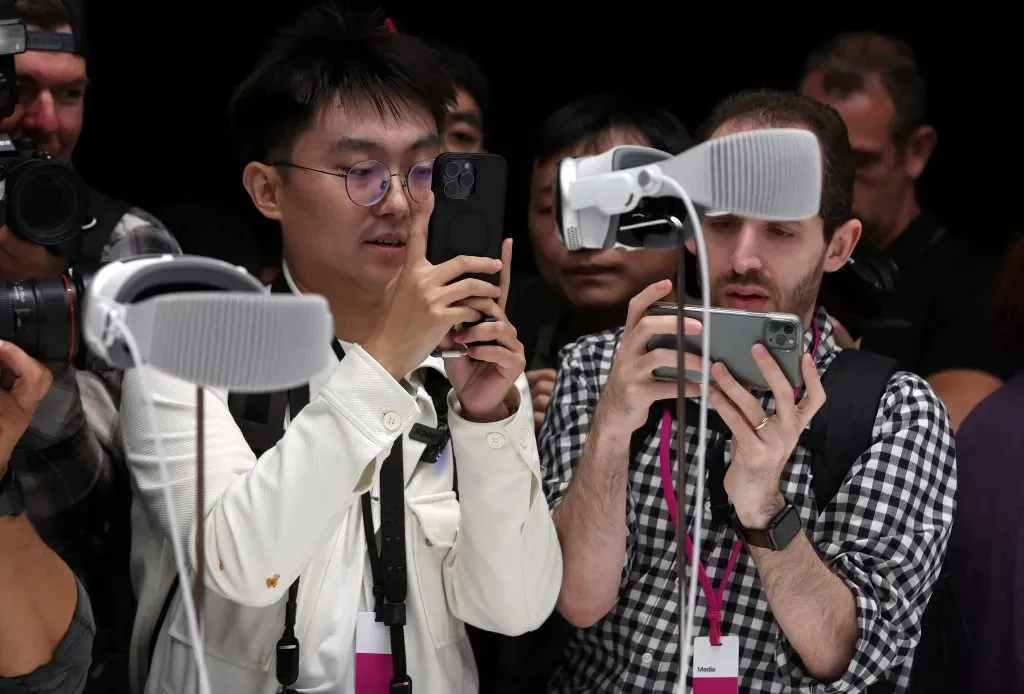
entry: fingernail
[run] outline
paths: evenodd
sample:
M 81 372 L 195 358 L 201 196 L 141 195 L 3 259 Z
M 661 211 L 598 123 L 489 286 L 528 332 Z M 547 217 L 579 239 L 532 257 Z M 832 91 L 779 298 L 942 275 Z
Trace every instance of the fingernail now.
M 767 355 L 767 350 L 763 345 L 759 344 L 755 344 L 753 347 L 753 351 L 755 355 L 761 357 Z

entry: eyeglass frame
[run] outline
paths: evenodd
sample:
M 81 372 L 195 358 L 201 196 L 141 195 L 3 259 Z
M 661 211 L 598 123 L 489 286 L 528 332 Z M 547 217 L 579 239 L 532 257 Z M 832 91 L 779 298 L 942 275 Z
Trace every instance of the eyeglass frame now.
M 419 161 L 411 164 L 406 172 L 393 172 L 387 164 L 379 160 L 371 159 L 359 161 L 347 167 L 342 171 L 329 171 L 290 162 L 271 162 L 268 166 L 280 166 L 319 173 L 339 178 L 345 179 L 345 187 L 346 193 L 351 201 L 359 207 L 372 207 L 384 201 L 392 188 L 391 179 L 396 176 L 401 177 L 401 184 L 410 200 L 418 205 L 421 204 L 410 191 L 408 182 L 410 173 L 412 169 L 422 164 L 430 163 L 432 169 L 434 158 Z M 373 163 L 380 164 L 389 173 L 387 188 L 381 192 L 379 199 L 372 203 L 366 204 L 358 202 L 352 198 L 352 195 L 348 188 L 348 177 L 352 169 L 363 165 Z

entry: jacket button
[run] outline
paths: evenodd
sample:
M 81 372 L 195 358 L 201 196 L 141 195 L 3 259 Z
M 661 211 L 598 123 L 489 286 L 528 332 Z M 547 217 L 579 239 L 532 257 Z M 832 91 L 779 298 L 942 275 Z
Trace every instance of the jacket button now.
M 487 435 L 487 443 L 490 448 L 495 449 L 501 449 L 505 444 L 505 436 L 499 432 L 493 432 Z
M 384 414 L 382 418 L 383 426 L 389 431 L 396 431 L 401 425 L 401 417 L 396 412 L 390 411 Z
M 522 448 L 528 449 L 530 445 L 534 438 L 534 435 L 527 429 L 525 428 L 520 431 L 519 437 L 519 441 Z

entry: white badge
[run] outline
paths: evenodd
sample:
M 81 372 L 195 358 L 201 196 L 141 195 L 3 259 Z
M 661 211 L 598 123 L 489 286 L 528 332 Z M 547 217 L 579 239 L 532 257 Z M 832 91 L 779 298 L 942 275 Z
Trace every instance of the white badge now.
M 739 694 L 739 642 L 737 636 L 723 636 L 720 645 L 713 646 L 708 637 L 698 637 L 694 639 L 692 674 L 693 680 L 693 694 Z
M 393 667 L 389 629 L 381 622 L 376 621 L 374 612 L 359 612 L 357 620 L 356 635 L 355 694 L 388 694 L 389 684 L 393 674 Z

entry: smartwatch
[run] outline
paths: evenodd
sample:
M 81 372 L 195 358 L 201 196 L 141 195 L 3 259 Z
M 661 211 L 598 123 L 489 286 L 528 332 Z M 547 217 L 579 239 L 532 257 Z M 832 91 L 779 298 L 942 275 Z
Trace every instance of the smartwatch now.
M 24 500 L 21 489 L 14 478 L 13 468 L 9 466 L 6 472 L 0 478 L 0 518 L 11 516 L 18 516 L 25 512 Z
M 733 521 L 736 531 L 748 545 L 779 551 L 783 550 L 798 536 L 802 529 L 802 524 L 797 509 L 792 504 L 788 504 L 773 516 L 766 529 L 760 530 L 745 528 L 739 521 L 734 512 Z

